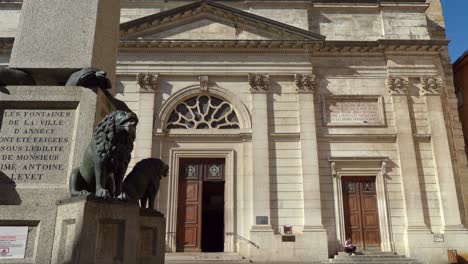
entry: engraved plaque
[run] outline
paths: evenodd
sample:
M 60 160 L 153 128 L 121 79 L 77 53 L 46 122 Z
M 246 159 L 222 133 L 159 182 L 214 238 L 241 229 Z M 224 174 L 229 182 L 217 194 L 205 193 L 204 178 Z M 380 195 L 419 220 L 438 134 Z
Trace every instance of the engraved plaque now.
M 325 126 L 384 126 L 385 124 L 382 101 L 382 97 L 378 96 L 326 96 L 322 99 L 324 123 Z
M 256 225 L 268 225 L 268 216 L 256 216 Z
M 20 109 L 0 109 L 0 172 L 7 176 L 16 184 L 32 184 L 43 183 L 62 184 L 67 182 L 70 151 L 74 121 L 74 110 L 62 110 L 58 109 L 54 110 L 32 109 L 28 110 Z
M 296 240 L 294 235 L 282 235 L 282 242 L 296 242 Z

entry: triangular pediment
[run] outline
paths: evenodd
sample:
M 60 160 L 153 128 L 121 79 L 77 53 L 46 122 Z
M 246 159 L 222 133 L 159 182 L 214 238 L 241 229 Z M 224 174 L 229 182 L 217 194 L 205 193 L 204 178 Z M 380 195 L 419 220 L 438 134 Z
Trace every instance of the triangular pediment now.
M 217 3 L 209 1 L 199 1 L 194 3 L 183 6 L 144 17 L 121 24 L 120 33 L 123 40 L 141 39 L 156 40 L 288 40 L 323 41 L 325 37 L 308 31 L 253 14 Z

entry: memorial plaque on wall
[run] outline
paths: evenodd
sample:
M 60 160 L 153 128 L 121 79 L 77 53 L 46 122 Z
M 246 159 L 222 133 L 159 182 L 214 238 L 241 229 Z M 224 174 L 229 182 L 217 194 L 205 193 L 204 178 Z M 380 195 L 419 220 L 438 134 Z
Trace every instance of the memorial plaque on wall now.
M 385 122 L 382 99 L 382 96 L 322 96 L 323 117 L 324 125 L 327 126 L 384 126 Z
M 29 184 L 39 184 L 43 183 L 52 184 L 65 184 L 67 181 L 71 145 L 74 122 L 74 114 L 75 110 L 69 109 L 20 109 L 4 108 L 0 110 L 0 172 L 12 180 L 16 185 Z

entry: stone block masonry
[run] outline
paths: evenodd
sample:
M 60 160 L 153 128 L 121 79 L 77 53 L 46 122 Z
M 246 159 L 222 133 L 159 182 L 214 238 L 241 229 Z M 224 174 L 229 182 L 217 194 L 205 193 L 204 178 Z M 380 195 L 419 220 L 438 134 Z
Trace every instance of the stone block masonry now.
M 9 86 L 2 88 L 0 96 L 0 226 L 28 226 L 28 236 L 25 257 L 21 263 L 50 263 L 57 208 L 54 201 L 69 197 L 68 181 L 71 170 L 80 163 L 86 146 L 90 140 L 96 123 L 102 119 L 102 115 L 109 110 L 110 104 L 100 90 L 80 87 L 64 87 L 54 86 L 50 87 L 36 86 Z M 0 263 L 19 263 L 6 259 L 1 259 Z
M 22 6 L 22 13 L 19 24 L 19 30 L 16 36 L 9 67 L 15 68 L 26 69 L 41 83 L 41 79 L 56 78 L 60 79 L 79 69 L 87 67 L 93 67 L 101 69 L 107 72 L 112 80 L 115 73 L 116 57 L 119 33 L 120 4 L 112 0 L 87 0 L 83 1 L 65 0 L 45 0 L 41 1 L 25 0 Z

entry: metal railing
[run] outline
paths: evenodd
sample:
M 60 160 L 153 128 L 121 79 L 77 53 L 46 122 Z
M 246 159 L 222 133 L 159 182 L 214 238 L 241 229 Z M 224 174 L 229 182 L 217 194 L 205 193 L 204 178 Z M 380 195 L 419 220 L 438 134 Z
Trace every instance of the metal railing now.
M 240 240 L 246 242 L 251 245 L 257 248 L 257 249 L 261 249 L 260 248 L 257 244 L 250 240 L 241 236 L 242 235 L 237 234 L 233 232 L 227 232 L 226 235 L 229 235 L 234 236 Z

